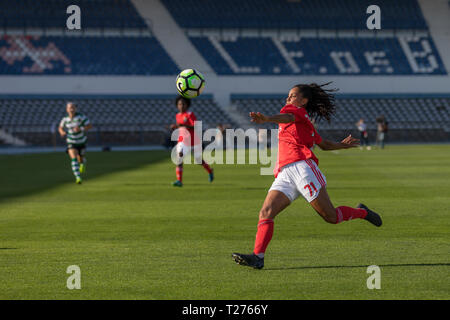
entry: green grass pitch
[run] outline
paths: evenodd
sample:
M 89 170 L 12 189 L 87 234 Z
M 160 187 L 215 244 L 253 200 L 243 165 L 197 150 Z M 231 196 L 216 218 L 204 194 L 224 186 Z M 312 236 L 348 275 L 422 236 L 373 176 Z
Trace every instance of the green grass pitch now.
M 450 145 L 411 145 L 407 146 L 389 146 L 384 150 L 362 151 L 358 149 L 335 152 L 317 151 L 321 169 L 327 178 L 329 194 L 334 204 L 355 206 L 361 201 L 381 214 L 385 224 L 378 229 L 366 221 L 358 220 L 332 225 L 325 223 L 301 197 L 276 218 L 274 236 L 266 254 L 264 270 L 256 270 L 236 265 L 231 258 L 231 252 L 252 252 L 259 209 L 273 180 L 273 176 L 260 176 L 258 165 L 215 165 L 216 180 L 210 184 L 206 173 L 200 165 L 185 165 L 183 188 L 174 188 L 175 170 L 167 151 L 88 153 L 87 171 L 83 185 L 75 185 L 67 156 L 62 153 L 35 155 L 0 156 L 1 169 L 0 202 L 0 299 L 434 299 L 450 299 L 449 217 L 450 211 Z M 77 264 L 81 269 L 81 290 L 69 290 L 66 286 L 67 277 L 66 267 Z M 381 289 L 369 290 L 366 285 L 368 265 L 378 265 L 381 269 Z

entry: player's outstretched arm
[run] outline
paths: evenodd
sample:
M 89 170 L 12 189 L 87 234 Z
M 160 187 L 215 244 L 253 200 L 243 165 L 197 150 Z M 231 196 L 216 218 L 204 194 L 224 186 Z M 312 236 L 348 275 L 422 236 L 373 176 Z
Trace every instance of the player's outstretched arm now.
M 66 133 L 63 128 L 64 127 L 59 126 L 61 127 L 58 127 L 58 130 L 61 137 L 63 137 L 67 134 Z
M 269 116 L 264 115 L 259 112 L 255 113 L 256 112 L 250 112 L 249 116 L 250 114 L 251 121 L 259 124 L 267 122 L 283 123 L 287 123 L 294 122 L 295 120 L 295 115 L 286 113 Z
M 317 145 L 323 150 L 331 150 L 346 149 L 355 147 L 359 146 L 359 139 L 354 138 L 350 135 L 344 139 L 340 142 L 336 142 L 324 139 Z

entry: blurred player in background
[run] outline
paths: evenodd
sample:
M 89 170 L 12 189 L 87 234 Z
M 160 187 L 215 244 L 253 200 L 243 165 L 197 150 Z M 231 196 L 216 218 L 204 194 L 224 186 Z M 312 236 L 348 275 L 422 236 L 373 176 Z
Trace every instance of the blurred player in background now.
M 369 151 L 371 148 L 369 145 L 368 139 L 368 135 L 367 126 L 363 119 L 361 118 L 356 124 L 357 128 L 360 133 L 361 149 L 363 149 L 364 144 Z
M 200 155 L 200 158 L 195 159 L 196 163 L 200 163 L 208 173 L 210 182 L 214 181 L 214 176 L 213 169 L 203 160 L 201 152 L 201 141 L 198 136 L 194 131 L 194 123 L 197 119 L 193 112 L 188 111 L 191 104 L 191 100 L 178 95 L 175 102 L 179 112 L 176 115 L 176 124 L 171 125 L 172 130 L 179 129 L 179 135 L 178 142 L 176 146 L 177 157 L 176 176 L 177 180 L 173 184 L 173 186 L 182 187 L 183 165 L 183 159 L 185 155 L 190 153 L 192 148 L 194 151 L 194 156 Z
M 279 138 L 277 163 L 274 170 L 275 179 L 268 193 L 260 211 L 256 237 L 253 253 L 247 254 L 233 253 L 232 257 L 238 264 L 260 269 L 264 267 L 264 254 L 273 234 L 275 217 L 301 195 L 305 198 L 322 218 L 328 223 L 335 224 L 354 219 L 364 219 L 379 227 L 382 223 L 380 216 L 369 209 L 364 204 L 360 204 L 355 208 L 344 206 L 334 207 L 328 195 L 326 188 L 326 180 L 318 166 L 318 160 L 310 148 L 316 143 L 322 150 L 331 150 L 346 149 L 358 146 L 360 142 L 350 135 L 340 142 L 335 142 L 324 139 L 319 135 L 311 122 L 310 117 L 319 120 L 323 118 L 329 121 L 335 111 L 334 96 L 329 93 L 334 90 L 328 90 L 316 84 L 301 84 L 293 87 L 290 91 L 285 105 L 277 115 L 267 116 L 260 113 L 250 112 L 251 121 L 258 123 L 273 122 L 279 124 Z
M 58 129 L 61 137 L 66 137 L 67 147 L 66 151 L 71 159 L 71 165 L 73 173 L 75 176 L 77 185 L 82 183 L 81 174 L 85 172 L 86 162 L 85 152 L 86 152 L 87 131 L 92 128 L 92 125 L 86 116 L 78 112 L 75 104 L 71 102 L 68 102 L 66 108 L 67 114 L 61 121 Z
M 382 115 L 376 118 L 377 127 L 377 130 L 376 145 L 381 147 L 381 149 L 384 149 L 384 144 L 385 146 L 384 139 L 385 141 L 385 136 L 388 130 L 388 123 L 385 118 L 384 115 Z

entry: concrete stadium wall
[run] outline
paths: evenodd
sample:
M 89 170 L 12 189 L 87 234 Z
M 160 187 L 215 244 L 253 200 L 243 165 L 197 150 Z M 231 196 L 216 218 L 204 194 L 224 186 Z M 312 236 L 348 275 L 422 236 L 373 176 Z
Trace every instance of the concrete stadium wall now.
M 347 94 L 393 94 L 397 93 L 404 94 L 431 93 L 450 94 L 450 76 L 340 76 L 219 76 L 205 74 L 207 82 L 204 93 L 213 95 L 216 100 L 223 106 L 229 106 L 229 94 L 286 94 L 291 87 L 297 83 L 324 82 L 333 81 L 335 86 L 340 89 L 340 93 Z M 26 94 L 68 94 L 72 95 L 83 94 L 176 94 L 175 81 L 175 76 L 150 77 L 126 76 L 36 76 L 1 76 L 0 81 L 0 95 L 11 94 L 15 95 Z

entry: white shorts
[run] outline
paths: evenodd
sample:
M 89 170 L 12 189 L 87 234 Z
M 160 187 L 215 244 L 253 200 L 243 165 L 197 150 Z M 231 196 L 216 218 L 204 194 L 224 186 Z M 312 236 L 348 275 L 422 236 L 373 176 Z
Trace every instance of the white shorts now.
M 277 190 L 283 192 L 289 199 L 292 202 L 301 195 L 309 202 L 313 201 L 318 195 L 321 188 L 326 186 L 326 180 L 314 160 L 308 159 L 286 165 L 281 170 L 269 190 Z
M 194 152 L 195 162 L 201 164 L 202 160 L 202 148 L 201 144 L 193 145 L 195 146 L 188 146 L 186 145 L 182 142 L 178 142 L 176 146 L 177 160 L 177 165 L 183 163 L 183 159 L 186 155 L 190 155 L 191 152 Z M 180 156 L 180 151 L 182 154 L 181 158 Z

